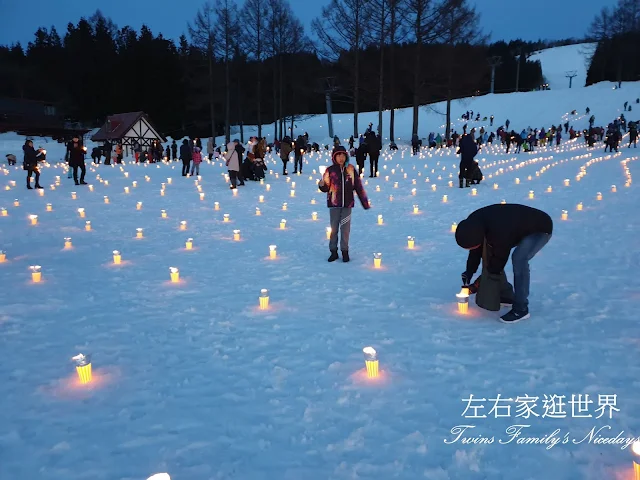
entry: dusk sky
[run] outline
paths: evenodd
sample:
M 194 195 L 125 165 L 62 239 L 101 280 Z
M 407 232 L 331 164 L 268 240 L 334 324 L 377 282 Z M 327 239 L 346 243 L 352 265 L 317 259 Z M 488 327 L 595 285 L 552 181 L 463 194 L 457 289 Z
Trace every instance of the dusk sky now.
M 199 0 L 111 0 L 107 2 L 91 0 L 0 0 L 0 44 L 9 44 L 19 42 L 26 46 L 39 26 L 49 27 L 53 24 L 63 37 L 68 22 L 76 23 L 81 16 L 89 17 L 98 7 L 120 27 L 129 25 L 138 29 L 143 24 L 147 24 L 155 34 L 162 32 L 166 37 L 177 38 L 186 31 L 186 23 L 191 20 L 203 1 Z M 522 38 L 526 40 L 555 39 L 583 36 L 589 24 L 595 15 L 603 6 L 616 4 L 615 0 L 582 0 L 578 2 L 552 1 L 542 8 L 539 3 L 520 0 L 509 2 L 502 0 L 474 0 L 482 14 L 482 25 L 486 32 L 491 33 L 491 40 Z M 327 5 L 331 0 L 289 0 L 293 10 L 301 20 L 309 34 L 311 20 L 320 14 L 322 6 Z

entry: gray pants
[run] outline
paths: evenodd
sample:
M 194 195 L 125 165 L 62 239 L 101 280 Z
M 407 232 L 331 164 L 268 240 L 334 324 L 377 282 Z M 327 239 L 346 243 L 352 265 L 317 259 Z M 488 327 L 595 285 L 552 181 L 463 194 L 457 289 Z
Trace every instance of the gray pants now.
M 351 222 L 351 216 L 352 208 L 330 208 L 330 218 L 331 234 L 329 244 L 330 251 L 338 251 L 338 229 L 340 232 L 340 249 L 343 251 L 349 251 L 349 241 Z

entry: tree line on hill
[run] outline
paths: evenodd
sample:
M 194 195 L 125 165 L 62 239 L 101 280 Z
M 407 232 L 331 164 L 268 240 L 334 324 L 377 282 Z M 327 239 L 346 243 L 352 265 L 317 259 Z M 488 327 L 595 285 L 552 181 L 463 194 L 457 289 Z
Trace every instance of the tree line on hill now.
M 292 12 L 287 0 L 246 0 L 240 9 L 234 0 L 206 1 L 187 25 L 187 34 L 173 41 L 143 25 L 139 32 L 128 26 L 119 28 L 98 10 L 90 18 L 81 18 L 77 24 L 69 23 L 63 36 L 54 29 L 39 28 L 25 49 L 22 45 L 0 46 L 0 96 L 52 101 L 61 105 L 69 119 L 94 127 L 100 126 L 108 114 L 144 110 L 164 134 L 179 137 L 186 134 L 204 137 L 223 134 L 229 141 L 231 125 L 273 125 L 271 132 L 260 128 L 259 135 L 281 139 L 302 115 L 326 113 L 329 94 L 333 113 L 354 113 L 354 134 L 358 134 L 356 123 L 358 112 L 379 110 L 378 132 L 384 137 L 395 138 L 393 109 L 413 106 L 413 133 L 419 132 L 418 105 L 448 99 L 442 122 L 449 125 L 450 100 L 489 92 L 491 81 L 490 59 L 496 60 L 495 93 L 538 89 L 544 81 L 539 63 L 528 60 L 532 52 L 547 47 L 549 43 L 516 41 L 489 43 L 479 25 L 479 16 L 466 0 L 333 0 L 310 25 L 318 40 L 313 42 L 305 35 L 302 23 Z M 382 111 L 391 110 L 391 125 L 382 124 Z

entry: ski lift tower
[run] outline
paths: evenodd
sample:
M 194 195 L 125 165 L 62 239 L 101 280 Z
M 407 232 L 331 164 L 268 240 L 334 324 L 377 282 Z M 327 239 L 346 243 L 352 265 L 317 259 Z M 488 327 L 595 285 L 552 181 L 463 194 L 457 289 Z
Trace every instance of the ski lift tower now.
M 495 74 L 496 68 L 502 65 L 502 58 L 499 56 L 494 56 L 490 58 L 489 59 L 489 64 L 491 68 L 491 84 L 490 93 L 493 94 L 495 93 L 494 89 L 495 85 Z
M 572 81 L 577 75 L 577 71 L 573 70 L 575 71 L 568 71 L 565 73 L 565 77 L 569 79 L 569 88 L 572 88 Z
M 332 95 L 337 89 L 335 85 L 335 77 L 325 77 L 325 94 L 327 114 L 328 127 L 329 133 L 329 137 L 333 138 L 334 136 L 333 126 L 332 119 Z

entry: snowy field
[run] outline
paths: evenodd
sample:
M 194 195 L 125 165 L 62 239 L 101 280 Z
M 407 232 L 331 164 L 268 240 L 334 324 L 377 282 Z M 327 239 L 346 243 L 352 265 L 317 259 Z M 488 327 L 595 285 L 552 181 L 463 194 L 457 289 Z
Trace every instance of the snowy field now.
M 590 58 L 597 44 L 591 43 L 584 43 L 541 50 L 528 59 L 531 61 L 539 60 L 541 63 L 543 74 L 552 90 L 564 90 L 569 89 L 569 80 L 566 76 L 568 72 L 575 72 L 576 76 L 573 80 L 572 88 L 579 88 L 585 86 Z
M 272 159 L 265 184 L 250 182 L 233 196 L 225 180 L 222 164 L 202 164 L 201 201 L 195 179 L 180 177 L 178 164 L 88 168 L 88 186 L 74 186 L 58 163 L 43 169 L 44 196 L 24 188 L 24 173 L 15 167 L 3 172 L 0 204 L 9 214 L 0 218 L 0 238 L 8 260 L 1 265 L 0 362 L 0 479 L 143 480 L 154 472 L 168 472 L 174 480 L 237 479 L 537 479 L 632 479 L 629 448 L 580 440 L 594 427 L 611 426 L 600 435 L 629 438 L 640 433 L 637 352 L 640 336 L 635 313 L 640 301 L 637 279 L 639 225 L 637 221 L 638 188 L 631 178 L 640 175 L 636 149 L 609 156 L 578 141 L 531 154 L 507 155 L 491 148 L 478 154 L 486 179 L 476 191 L 448 187 L 457 173 L 457 159 L 451 149 L 412 157 L 405 149 L 381 159 L 380 177 L 366 182 L 373 209 L 354 211 L 350 264 L 328 264 L 326 196 L 316 190 L 316 168 L 329 162 L 327 154 L 308 156 L 303 175 L 275 178 L 281 164 Z M 540 207 L 554 217 L 555 231 L 551 243 L 532 261 L 531 320 L 507 327 L 472 302 L 468 316 L 457 314 L 455 299 L 467 255 L 454 241 L 450 228 L 476 208 L 503 200 Z M 514 401 L 509 415 L 498 408 L 498 418 L 470 419 L 465 397 L 493 399 L 538 396 L 536 417 L 520 418 Z M 560 438 L 558 445 L 499 444 L 509 439 L 504 429 L 513 424 L 529 425 L 522 436 Z M 70 358 L 80 352 L 93 355 L 94 383 L 80 386 Z M 376 382 L 365 379 L 362 348 L 370 345 L 378 350 L 382 375 Z M 543 395 L 566 395 L 566 418 L 543 418 Z M 452 443 L 452 427 L 475 424 L 466 437 L 496 437 L 493 444 Z M 590 418 L 575 418 L 569 403 L 572 395 L 590 395 Z M 617 395 L 616 411 L 597 420 L 599 395 Z M 271 305 L 267 312 L 257 309 L 261 288 L 270 290 Z M 31 284 L 29 265 L 42 265 L 42 284 Z M 169 283 L 169 266 L 180 269 L 181 283 Z M 382 252 L 382 269 L 373 269 L 372 253 Z M 113 265 L 112 250 L 122 251 L 123 264 Z M 416 250 L 407 249 L 407 235 L 416 236 Z M 277 245 L 278 259 L 268 259 L 271 244 Z M 73 249 L 63 250 L 64 237 L 72 237 Z M 495 417 L 488 400 L 482 413 Z M 38 225 L 30 226 L 30 214 L 38 215 Z M 144 228 L 144 239 L 136 239 L 136 228 Z M 287 219 L 286 230 L 279 230 L 280 219 Z M 195 249 L 184 250 L 190 236 Z

